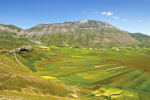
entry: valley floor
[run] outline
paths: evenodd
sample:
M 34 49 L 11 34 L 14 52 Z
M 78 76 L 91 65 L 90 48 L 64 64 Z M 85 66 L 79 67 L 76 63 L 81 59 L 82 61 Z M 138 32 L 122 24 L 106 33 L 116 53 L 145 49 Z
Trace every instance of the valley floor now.
M 9 54 L 6 52 L 0 55 L 0 77 L 0 87 L 1 93 L 0 98 L 13 98 L 11 94 L 16 95 L 14 98 L 19 98 L 24 99 L 24 95 L 28 95 L 29 99 L 37 98 L 46 99 L 46 98 L 60 99 L 70 99 L 74 98 L 79 99 L 99 99 L 108 100 L 112 99 L 119 100 L 117 99 L 136 100 L 148 100 L 150 93 L 150 62 L 149 64 L 150 58 L 150 52 L 149 48 L 145 49 L 128 48 L 120 49 L 122 48 L 112 49 L 103 49 L 73 48 L 68 46 L 66 47 L 61 47 L 49 46 L 46 48 L 41 48 L 37 46 L 33 46 L 34 50 L 32 51 L 22 51 L 18 53 L 13 53 Z M 34 93 L 34 97 L 32 98 L 31 97 Z M 18 92 L 11 92 L 16 91 Z

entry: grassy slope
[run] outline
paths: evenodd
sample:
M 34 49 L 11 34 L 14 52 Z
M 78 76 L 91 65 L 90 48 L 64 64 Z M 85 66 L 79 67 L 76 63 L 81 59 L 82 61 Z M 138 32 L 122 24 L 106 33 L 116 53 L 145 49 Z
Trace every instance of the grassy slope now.
M 74 87 L 66 86 L 62 84 L 55 83 L 45 80 L 42 78 L 36 76 L 31 73 L 30 74 L 26 68 L 25 68 L 20 64 L 16 62 L 13 55 L 1 54 L 0 57 L 1 58 L 0 60 L 1 64 L 0 62 L 1 68 L 0 66 L 1 79 L 0 90 L 5 91 L 3 90 L 7 91 L 6 90 L 11 92 L 12 91 L 16 92 L 15 91 L 24 93 L 37 94 L 42 94 L 47 95 L 45 94 L 51 95 L 68 96 L 72 97 L 71 94 L 72 93 L 73 95 L 75 90 L 77 94 L 76 95 L 80 96 L 80 95 L 85 93 Z
M 30 74 L 27 69 L 23 66 L 17 62 L 13 54 L 9 54 L 5 53 L 0 55 L 0 71 L 1 75 L 0 84 L 0 88 L 1 92 L 7 97 L 9 93 L 13 95 L 18 95 L 16 96 L 23 95 L 20 97 L 24 97 L 28 95 L 30 99 L 31 94 L 37 94 L 34 98 L 40 98 L 40 94 L 49 95 L 54 95 L 74 97 L 70 94 L 78 95 L 79 97 L 83 97 L 86 91 L 82 89 L 64 85 L 65 84 L 75 86 L 92 88 L 98 84 L 90 84 L 93 83 L 100 82 L 100 87 L 106 86 L 106 88 L 111 86 L 107 86 L 111 80 L 117 78 L 115 75 L 122 75 L 118 72 L 123 72 L 127 68 L 117 69 L 114 71 L 105 71 L 106 69 L 120 66 L 124 65 L 130 67 L 134 67 L 141 70 L 145 71 L 149 74 L 149 61 L 150 57 L 148 55 L 150 54 L 149 50 L 143 50 L 142 52 L 139 50 L 131 51 L 133 50 L 123 49 L 119 51 L 111 50 L 106 51 L 100 55 L 99 54 L 104 50 L 77 48 L 64 47 L 60 48 L 54 46 L 51 48 L 46 50 L 42 49 L 36 48 L 32 51 L 16 53 L 17 59 L 32 71 Z M 14 46 L 11 44 L 19 42 L 21 43 L 15 47 L 19 47 L 22 43 L 21 42 L 22 40 L 17 39 L 11 40 L 13 39 L 8 32 L 8 36 L 4 33 L 7 38 L 4 40 L 9 40 L 14 42 L 6 42 L 7 46 L 1 45 L 1 49 L 12 49 Z M 52 80 L 48 81 L 42 78 L 43 74 L 45 76 L 52 76 L 56 77 L 60 80 L 59 85 L 56 80 Z M 148 98 L 149 92 L 140 91 L 135 93 L 140 93 L 141 99 Z M 99 98 L 104 99 L 104 98 L 108 100 L 108 96 L 106 92 L 104 95 L 96 98 L 97 99 Z M 126 84 L 129 90 L 130 86 L 136 86 L 136 84 L 132 84 L 130 77 L 126 79 L 131 81 L 131 84 Z M 141 81 L 146 83 L 139 88 L 142 88 L 147 85 L 148 81 L 142 80 Z M 143 75 L 147 76 L 148 75 L 139 70 L 140 74 L 139 75 L 140 77 Z M 98 66 L 101 65 L 105 65 L 105 67 L 99 68 L 95 68 L 92 66 Z M 34 45 L 29 42 L 25 42 L 26 46 L 27 44 Z M 95 97 L 87 97 L 94 99 Z M 133 93 L 136 91 L 132 89 Z M 54 83 L 50 81 L 56 81 Z M 22 92 L 20 95 L 18 92 Z M 126 93 L 126 96 L 130 98 Z M 9 91 L 7 92 L 3 92 L 2 91 Z M 47 98 L 46 96 L 42 99 Z M 99 56 L 95 58 L 98 54 Z M 95 95 L 94 93 L 90 95 Z M 146 89 L 149 91 L 149 88 Z M 131 97 L 132 99 L 135 97 Z M 30 94 L 23 94 L 28 93 Z M 16 92 L 17 91 L 17 93 L 13 93 Z M 139 83 L 139 78 L 138 81 Z M 120 97 L 123 98 L 125 97 Z
M 82 84 L 81 82 L 88 83 L 94 82 L 94 80 L 98 81 L 97 78 L 98 76 L 108 79 L 105 81 L 112 82 L 108 80 L 111 80 L 119 76 L 117 76 L 110 78 L 112 74 L 115 75 L 119 74 L 119 72 L 123 71 L 127 68 L 121 69 L 116 69 L 116 74 L 114 74 L 114 71 L 105 71 L 105 69 L 123 65 L 124 64 L 119 64 L 111 63 L 114 61 L 109 62 L 106 61 L 108 60 L 112 59 L 127 58 L 125 59 L 132 57 L 130 56 L 135 56 L 139 57 L 143 56 L 148 53 L 150 52 L 147 50 L 141 53 L 140 51 L 134 51 L 134 52 L 130 50 L 118 51 L 111 50 L 105 51 L 100 55 L 99 55 L 102 51 L 99 50 L 74 48 L 67 47 L 66 49 L 65 47 L 59 48 L 54 46 L 51 48 L 46 50 L 38 49 L 38 48 L 33 51 L 29 52 L 25 52 L 23 51 L 19 53 L 16 54 L 19 61 L 23 63 L 26 67 L 28 67 L 34 72 L 33 74 L 28 72 L 23 66 L 19 66 L 19 63 L 17 63 L 13 55 L 14 54 L 9 55 L 5 53 L 1 55 L 1 73 L 3 73 L 7 74 L 5 78 L 0 79 L 2 80 L 1 84 L 3 84 L 0 88 L 2 90 L 8 90 L 9 92 L 16 91 L 33 94 L 44 94 L 48 93 L 51 95 L 68 96 L 72 96 L 67 94 L 70 93 L 74 93 L 74 91 L 69 90 L 72 89 L 76 90 L 79 96 L 85 94 L 82 92 L 80 92 L 72 87 L 67 86 L 67 88 L 71 88 L 66 90 L 66 86 L 60 84 L 47 81 L 39 77 L 45 75 L 57 77 L 65 84 L 82 87 L 86 87 L 93 88 L 93 85 L 97 87 L 97 84 L 95 85 Z M 142 98 L 148 97 L 146 96 L 149 92 L 143 93 L 142 91 L 134 93 L 138 93 L 142 94 Z M 108 97 L 105 92 L 104 96 L 97 97 L 97 99 L 99 98 L 108 99 Z M 105 65 L 105 67 L 99 68 L 95 68 L 92 66 L 96 66 L 99 65 Z M 36 66 L 34 70 L 32 68 L 31 64 Z M 127 96 L 127 94 L 124 94 L 128 97 L 126 98 L 131 98 L 133 99 L 134 97 Z M 32 63 L 28 64 L 28 62 L 33 60 L 34 64 Z M 42 68 L 38 67 L 37 65 L 42 66 L 44 67 Z M 94 57 L 98 55 L 98 59 Z M 87 77 L 87 81 L 86 79 L 81 77 Z M 103 87 L 102 83 L 101 82 L 100 88 L 101 86 Z M 95 98 L 92 96 L 88 97 L 91 98 Z M 102 78 L 103 83 L 106 84 Z M 132 90 L 128 89 L 127 90 L 131 92 L 131 91 Z M 122 99 L 125 96 L 121 96 Z M 131 67 L 135 67 L 133 66 L 128 66 Z M 47 54 L 51 54 L 51 56 L 49 55 Z M 143 62 L 139 62 L 137 63 L 141 63 Z M 73 67 L 76 66 L 78 67 Z M 99 70 L 94 70 L 97 69 Z M 36 70 L 35 72 L 33 71 Z M 100 71 L 103 70 L 102 72 Z
M 84 29 L 75 29 L 75 31 L 74 32 L 68 31 L 70 32 L 67 32 L 71 34 L 64 33 L 62 34 L 61 32 L 59 33 L 48 35 L 43 35 L 40 39 L 44 44 L 48 44 L 62 46 L 66 44 L 70 45 L 71 46 L 82 46 L 88 48 L 97 48 L 95 47 L 104 48 L 109 48 L 114 46 L 119 47 L 138 45 L 138 43 L 139 42 L 135 41 L 134 40 L 135 44 L 129 41 L 130 40 L 125 40 L 127 39 L 121 36 L 127 36 L 128 38 L 131 37 L 119 30 L 114 29 L 116 30 L 101 29 L 96 30 Z M 129 39 L 133 40 L 132 38 Z M 101 38 L 96 38 L 99 37 Z M 123 39 L 120 39 L 121 38 Z
M 1 47 L 0 56 L 0 80 L 0 87 L 1 93 L 5 96 L 3 97 L 8 97 L 8 95 L 12 95 L 11 96 L 19 94 L 18 92 L 20 92 L 20 95 L 22 95 L 22 97 L 26 97 L 26 95 L 29 95 L 30 98 L 32 94 L 38 94 L 37 96 L 35 95 L 35 98 L 39 98 L 37 97 L 44 99 L 44 98 L 48 98 L 50 97 L 56 99 L 60 98 L 59 96 L 75 97 L 71 95 L 73 94 L 76 95 L 79 97 L 81 97 L 81 95 L 85 94 L 86 91 L 73 87 L 68 86 L 61 84 L 51 82 L 44 79 L 40 77 L 35 76 L 32 72 L 35 71 L 33 67 L 36 60 L 39 61 L 43 59 L 51 59 L 51 57 L 45 53 L 45 52 L 34 49 L 32 52 L 23 52 L 19 54 L 16 53 L 16 56 L 19 61 L 21 61 L 22 64 L 18 63 L 16 59 L 15 58 L 14 54 L 9 54 L 6 52 L 2 53 L 2 50 L 11 50 L 17 47 L 19 47 L 23 45 L 29 45 L 34 46 L 35 44 L 30 42 L 26 39 L 20 38 L 13 38 L 14 33 L 1 32 L 0 36 L 1 36 L 1 42 L 0 49 Z M 41 95 L 51 95 L 48 97 L 44 97 L 42 98 Z M 32 71 L 31 73 L 24 67 L 27 67 Z M 2 91 L 8 91 L 8 93 L 4 92 Z M 50 96 L 52 95 L 57 95 L 55 96 Z M 24 94 L 24 93 L 28 93 L 29 94 Z M 70 98 L 65 98 L 68 99 Z
M 31 42 L 26 38 L 13 38 L 13 36 L 16 36 L 16 33 L 10 32 L 12 33 L 4 32 L 6 31 L 1 32 L 0 30 L 0 49 L 11 50 L 15 48 L 20 47 L 23 45 L 32 45 L 30 46 L 34 45 L 35 45 L 35 44 Z
M 5 91 L 0 91 L 0 99 L 5 100 L 11 99 L 16 100 L 25 100 L 23 99 L 30 100 L 71 100 L 69 99 L 74 100 L 78 100 L 78 99 L 66 97 L 62 97 L 50 95 L 46 95 L 34 94 L 26 93 L 12 92 L 7 91 L 3 92 Z M 82 100 L 81 98 L 80 100 Z
M 61 46 L 67 44 L 73 46 L 81 46 L 91 48 L 99 47 L 99 48 L 103 47 L 104 48 L 109 48 L 115 46 L 121 47 L 124 46 L 128 46 L 139 45 L 139 43 L 140 42 L 136 41 L 127 34 L 122 31 L 117 29 L 103 28 L 99 27 L 98 23 L 104 25 L 104 23 L 99 21 L 95 21 L 89 20 L 89 25 L 87 24 L 79 26 L 81 28 L 81 27 L 84 29 L 73 28 L 72 29 L 72 24 L 75 24 L 71 22 L 69 26 L 62 26 L 58 24 L 58 26 L 53 25 L 54 24 L 51 24 L 47 26 L 39 26 L 33 27 L 25 31 L 29 33 L 32 32 L 34 32 L 28 36 L 31 37 L 29 38 L 39 40 L 43 43 L 45 44 L 49 44 Z M 0 36 L 2 42 L 1 45 L 6 44 L 9 42 L 12 35 L 9 34 L 9 38 L 8 35 L 6 38 L 1 35 Z M 23 29 L 21 29 L 13 25 L 4 25 L 0 24 L 1 25 L 5 27 L 8 27 L 9 29 L 16 30 L 19 32 Z M 54 26 L 51 27 L 53 32 L 50 34 L 43 30 L 45 28 L 49 29 L 51 25 L 52 25 Z M 19 45 L 19 42 L 17 42 L 17 39 L 13 39 L 14 42 L 13 46 L 16 47 L 15 45 Z M 25 39 L 22 38 L 22 44 L 25 42 L 30 42 Z M 62 29 L 66 29 L 67 31 L 68 32 L 64 32 L 60 30 Z M 25 37 L 28 35 L 26 34 L 22 35 L 19 36 L 21 37 Z M 85 28 L 93 27 L 93 29 L 85 29 Z M 57 30 L 56 34 L 54 31 L 56 31 Z M 97 29 L 94 28 L 97 27 Z M 4 47 L 7 48 L 7 46 Z M 0 34 L 2 33 L 1 31 Z M 47 28 L 48 26 L 49 28 Z M 73 29 L 73 31 L 71 30 Z M 41 34 L 42 33 L 44 34 Z
M 150 67 L 149 69 L 150 64 L 149 62 L 150 56 L 149 57 L 150 53 L 150 52 L 149 50 L 143 51 L 145 50 L 139 51 L 126 50 L 124 51 L 117 51 L 119 52 L 115 51 L 107 51 L 102 54 L 101 57 L 105 57 L 103 59 L 107 60 L 107 61 L 119 63 L 123 65 L 129 66 L 130 67 L 134 67 L 134 68 L 142 70 L 150 74 Z
M 122 51 L 117 51 L 111 50 L 105 51 L 100 55 L 99 55 L 102 51 L 103 50 L 89 49 L 79 48 L 61 47 L 59 48 L 54 46 L 47 51 L 49 52 L 53 55 L 53 59 L 49 60 L 45 60 L 35 63 L 37 72 L 35 72 L 36 75 L 43 76 L 48 80 L 63 83 L 69 85 L 82 87 L 91 90 L 96 90 L 93 88 L 98 88 L 105 85 L 105 86 L 113 82 L 112 80 L 116 79 L 117 78 L 122 75 L 127 75 L 129 78 L 122 80 L 125 85 L 126 83 L 127 90 L 131 91 L 130 89 L 131 87 L 134 89 L 138 86 L 138 83 L 141 84 L 145 82 L 149 76 L 150 75 L 146 73 L 137 69 L 141 68 L 137 66 L 130 66 L 130 62 L 136 63 L 136 60 L 138 60 L 138 65 L 142 64 L 147 65 L 146 68 L 149 69 L 148 65 L 149 60 L 144 61 L 145 59 L 140 62 L 140 61 L 148 52 L 149 54 L 149 50 L 144 50 L 146 51 L 142 52 L 138 50 L 134 51 L 126 49 Z M 119 64 L 119 62 L 116 62 L 112 60 L 115 59 L 121 59 L 119 60 L 126 59 L 130 61 L 128 63 L 126 60 L 126 64 L 123 63 Z M 117 66 L 125 66 L 127 67 L 108 71 L 105 70 L 107 69 L 115 67 L 119 67 Z M 139 57 L 140 59 L 136 58 L 138 59 L 131 60 L 132 56 Z M 99 66 L 101 65 L 105 65 L 104 67 L 96 68 L 92 66 Z M 117 85 L 109 85 L 112 86 L 119 86 L 118 82 Z M 127 98 L 135 98 L 133 97 L 127 96 Z M 94 57 L 98 55 L 98 59 Z M 128 75 L 131 70 L 131 75 Z M 135 67 L 136 69 L 132 68 L 129 67 Z M 142 76 L 144 80 L 141 80 Z M 112 61 L 107 61 L 107 60 L 111 60 Z M 146 84 L 148 83 L 145 83 L 146 87 L 147 86 Z M 136 80 L 136 84 L 134 83 Z M 141 90 L 143 86 L 142 86 L 140 90 Z M 123 96 L 120 98 L 124 98 Z M 135 75 L 138 74 L 139 72 L 139 75 Z M 134 78 L 135 80 L 131 79 Z M 149 92 L 145 92 L 148 93 L 149 95 Z M 149 70 L 145 71 L 148 72 L 148 71 Z M 136 90 L 131 90 L 134 91 Z
M 88 24 L 77 26 L 80 28 L 74 28 L 74 23 L 70 22 L 71 23 L 67 22 L 66 23 L 70 24 L 66 26 L 67 25 L 62 26 L 59 24 L 50 24 L 47 26 L 45 27 L 44 25 L 41 29 L 41 26 L 33 27 L 27 30 L 27 32 L 31 32 L 31 31 L 35 34 L 31 34 L 30 38 L 36 39 L 40 40 L 43 44 L 48 44 L 60 46 L 67 45 L 65 44 L 72 46 L 81 46 L 91 48 L 99 47 L 99 48 L 103 47 L 104 48 L 109 48 L 115 46 L 121 47 L 124 46 L 128 46 L 139 45 L 139 42 L 129 36 L 129 35 L 118 29 L 103 28 L 100 26 L 98 25 L 100 24 L 104 25 L 104 23 L 99 21 L 94 21 L 90 20 Z M 66 30 L 65 32 L 62 30 L 60 29 L 64 29 Z M 47 29 L 46 31 L 43 29 Z M 89 28 L 93 28 L 94 29 L 91 29 Z M 37 33 L 34 32 L 36 31 Z M 72 23 L 73 25 L 72 27 Z M 41 34 L 42 33 L 44 34 Z
M 14 30 L 16 29 L 19 33 L 22 29 L 14 25 L 8 25 L 0 24 L 1 25 L 5 27 L 9 27 L 7 28 Z
M 129 35 L 131 36 L 142 43 L 144 43 L 141 45 L 145 46 L 149 46 L 150 44 L 150 36 L 144 34 L 138 33 L 130 33 Z

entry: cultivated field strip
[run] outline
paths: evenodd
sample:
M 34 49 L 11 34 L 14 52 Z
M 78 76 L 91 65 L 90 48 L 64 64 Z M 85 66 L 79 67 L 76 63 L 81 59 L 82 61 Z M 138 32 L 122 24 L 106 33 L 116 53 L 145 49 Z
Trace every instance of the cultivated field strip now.
M 123 68 L 121 72 L 121 68 L 120 71 L 116 72 L 117 71 L 109 71 L 109 72 L 106 70 L 100 70 L 102 69 L 96 70 L 86 71 L 81 73 L 77 73 L 65 75 L 60 76 L 62 77 L 66 77 L 65 78 L 71 81 L 75 81 L 79 83 L 93 84 L 94 83 L 101 81 L 110 77 L 112 77 L 116 75 L 121 74 L 125 72 L 131 71 L 134 69 L 130 68 Z M 99 85 L 99 84 L 100 83 L 96 84 Z
M 123 64 L 105 60 L 105 59 L 109 59 L 112 57 L 113 60 L 113 56 L 114 51 L 107 51 L 103 53 L 97 57 L 94 57 L 103 51 L 97 50 L 93 50 L 76 48 L 68 49 L 66 48 L 62 49 L 58 51 L 51 51 L 51 53 L 55 54 L 52 59 L 39 62 L 36 63 L 36 69 L 41 76 L 45 76 L 47 80 L 47 76 L 48 78 L 51 76 L 48 80 L 53 81 L 59 82 L 65 84 L 73 86 L 77 86 L 92 90 L 100 88 L 100 87 L 105 85 L 119 87 L 124 87 L 128 88 L 141 90 L 148 91 L 150 90 L 149 85 L 150 87 L 150 79 L 149 74 L 146 73 L 140 70 L 138 70 L 132 67 L 127 67 L 129 66 Z M 53 79 L 50 78 L 57 78 L 57 81 Z M 114 53 L 117 55 L 117 52 Z M 109 53 L 109 58 L 108 56 Z
M 150 74 L 149 77 L 142 85 L 137 88 L 137 89 L 141 90 L 150 91 Z
M 132 70 L 132 69 L 124 67 L 125 68 L 121 68 L 117 70 L 118 69 L 116 69 L 109 71 L 105 70 L 107 71 L 107 74 L 100 75 L 102 76 L 100 77 L 107 78 L 112 77 L 118 75 L 119 74 L 123 74 L 121 73 L 127 72 L 131 70 Z
M 129 83 L 124 87 L 134 88 L 140 83 L 144 82 L 146 80 L 144 80 L 147 76 L 148 74 L 143 72 L 143 73 L 139 75 L 139 76 L 134 79 L 129 82 L 131 83 Z
M 136 88 L 136 89 L 148 91 L 150 88 L 148 88 L 150 84 L 149 74 L 146 73 L 139 70 L 135 70 L 135 71 L 127 73 L 127 74 L 120 76 L 120 78 L 119 78 L 113 82 L 108 85 L 111 86 L 116 86 L 121 87 L 134 88 L 132 89 Z
M 108 85 L 112 86 L 118 86 L 125 85 L 130 79 L 135 77 L 137 74 L 141 73 L 141 71 L 139 70 L 134 70 L 136 71 L 132 71 L 123 75 L 122 76 L 120 79 L 116 80 Z

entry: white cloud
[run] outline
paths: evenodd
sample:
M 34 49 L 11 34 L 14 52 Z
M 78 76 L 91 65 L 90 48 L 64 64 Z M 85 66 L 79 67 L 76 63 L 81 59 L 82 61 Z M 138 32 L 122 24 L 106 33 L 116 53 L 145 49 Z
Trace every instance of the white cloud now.
M 115 16 L 112 18 L 119 19 L 119 17 L 115 17 Z
M 113 12 L 108 12 L 107 15 L 110 16 L 108 15 L 113 15 Z
M 84 13 L 85 14 L 86 14 L 85 10 Z
M 119 17 L 116 17 L 116 19 L 119 19 Z
M 92 13 L 98 14 L 98 11 L 96 11 Z
M 128 20 L 122 19 L 122 21 L 126 21 Z
M 139 19 L 138 22 L 141 22 Z
M 107 13 L 108 12 L 101 12 L 102 15 L 103 13 L 103 15 Z

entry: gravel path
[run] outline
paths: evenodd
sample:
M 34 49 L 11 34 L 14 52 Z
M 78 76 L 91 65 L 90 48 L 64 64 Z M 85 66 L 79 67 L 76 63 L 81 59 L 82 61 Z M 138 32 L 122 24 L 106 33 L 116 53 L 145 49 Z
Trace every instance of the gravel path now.
M 126 66 L 119 66 L 121 67 L 116 67 L 107 69 L 105 70 L 110 70 L 120 68 L 125 67 Z
M 96 56 L 97 57 L 103 53 L 104 51 L 101 52 L 101 53 Z
M 16 54 L 14 53 L 13 53 L 17 62 L 24 66 L 27 70 L 28 69 L 29 72 L 33 72 L 32 71 L 22 64 L 17 58 Z

